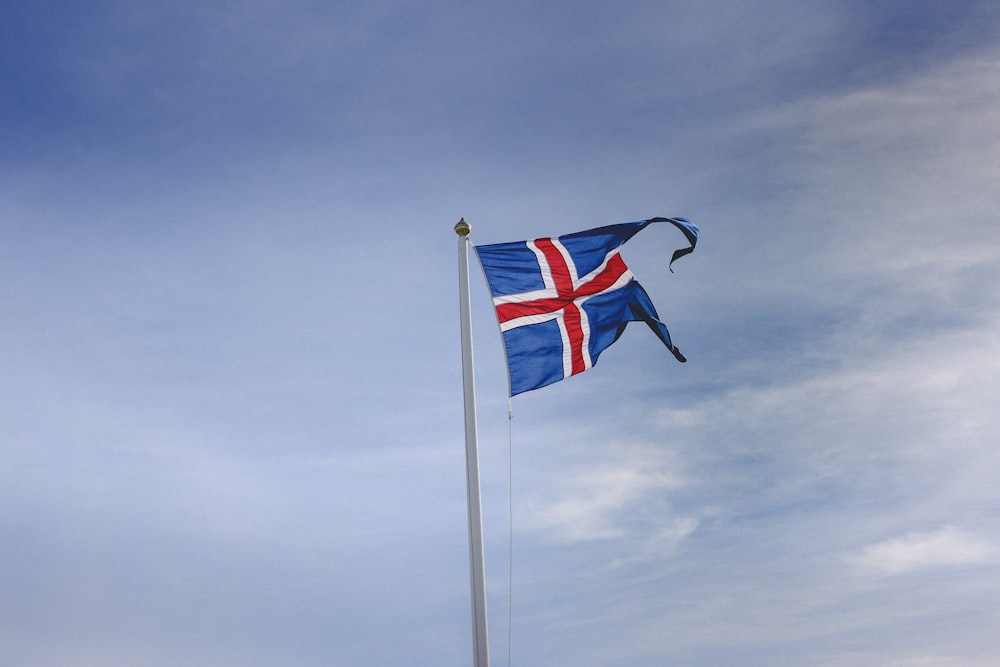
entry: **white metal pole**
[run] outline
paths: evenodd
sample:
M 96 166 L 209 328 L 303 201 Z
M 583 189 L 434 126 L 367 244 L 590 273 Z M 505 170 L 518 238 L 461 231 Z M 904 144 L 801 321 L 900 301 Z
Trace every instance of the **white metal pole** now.
M 489 667 L 489 654 L 485 576 L 485 567 L 478 455 L 477 428 L 473 360 L 471 304 L 470 297 L 468 255 L 470 226 L 463 218 L 454 226 L 459 238 L 459 285 L 465 424 L 470 572 L 473 632 L 474 667 Z

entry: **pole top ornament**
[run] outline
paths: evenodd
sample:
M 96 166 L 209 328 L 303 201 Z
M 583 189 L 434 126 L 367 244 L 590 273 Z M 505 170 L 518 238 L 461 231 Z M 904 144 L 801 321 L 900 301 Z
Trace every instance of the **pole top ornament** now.
M 454 227 L 455 232 L 460 236 L 467 236 L 471 231 L 471 226 L 463 217 Z

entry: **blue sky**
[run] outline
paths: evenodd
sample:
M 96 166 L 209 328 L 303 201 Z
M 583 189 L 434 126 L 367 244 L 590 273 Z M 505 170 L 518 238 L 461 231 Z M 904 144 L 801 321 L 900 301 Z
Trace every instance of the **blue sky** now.
M 642 326 L 633 326 L 585 375 L 514 398 L 509 448 L 504 357 L 483 276 L 472 273 L 485 531 L 493 663 L 507 664 L 508 607 L 512 598 L 511 664 L 586 667 L 633 665 L 984 667 L 1000 662 L 994 631 L 1000 624 L 1000 430 L 994 412 L 1000 393 L 1000 161 L 1000 11 L 990 2 L 509 2 L 253 2 L 6 2 L 0 8 L 0 654 L 18 666 L 468 665 L 471 658 L 455 221 L 469 219 L 476 243 L 504 242 L 662 215 L 691 217 L 703 230 L 699 249 L 667 272 L 666 261 L 683 239 L 665 224 L 642 231 L 623 252 L 690 362 L 680 366 Z M 508 505 L 513 506 L 513 581 L 508 583 Z

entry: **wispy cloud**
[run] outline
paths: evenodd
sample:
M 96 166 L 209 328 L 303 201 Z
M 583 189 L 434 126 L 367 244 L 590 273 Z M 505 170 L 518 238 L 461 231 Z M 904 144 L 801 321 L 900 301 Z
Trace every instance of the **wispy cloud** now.
M 634 513 L 637 506 L 661 505 L 663 501 L 655 499 L 669 489 L 678 487 L 682 482 L 677 476 L 648 461 L 633 460 L 615 465 L 602 464 L 579 468 L 554 481 L 545 493 L 547 497 L 527 503 L 519 513 L 525 517 L 524 524 L 529 530 L 540 532 L 555 540 L 565 542 L 581 542 L 619 537 L 629 532 L 628 512 Z M 674 529 L 668 527 L 667 532 L 674 535 Z
M 850 560 L 863 567 L 892 575 L 933 567 L 950 567 L 983 564 L 992 561 L 998 553 L 997 545 L 974 534 L 963 531 L 949 525 L 935 532 L 909 533 L 902 537 L 888 539 L 869 545 Z

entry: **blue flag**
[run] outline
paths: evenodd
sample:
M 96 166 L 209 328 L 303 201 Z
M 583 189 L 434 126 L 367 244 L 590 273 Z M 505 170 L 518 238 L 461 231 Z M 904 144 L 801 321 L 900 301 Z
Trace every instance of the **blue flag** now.
M 593 367 L 602 351 L 616 341 L 630 321 L 644 321 L 680 362 L 687 360 L 672 343 L 667 327 L 661 322 L 651 301 L 620 256 L 620 247 L 640 230 L 654 222 L 669 222 L 683 232 L 690 245 L 675 251 L 670 263 L 694 250 L 698 239 L 698 228 L 685 218 L 653 218 L 648 220 L 608 226 L 561 236 L 476 247 L 495 304 L 506 351 L 511 396 L 548 385 Z

